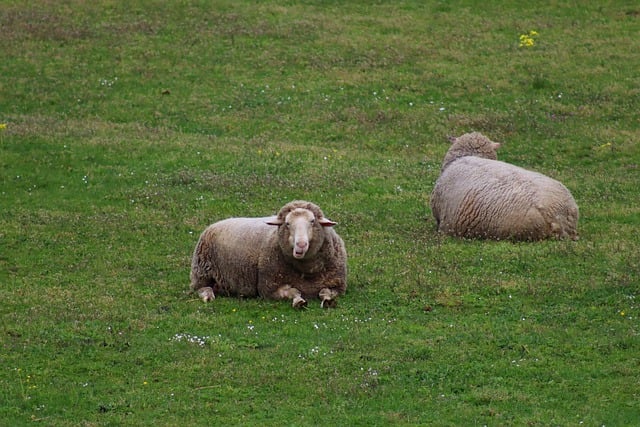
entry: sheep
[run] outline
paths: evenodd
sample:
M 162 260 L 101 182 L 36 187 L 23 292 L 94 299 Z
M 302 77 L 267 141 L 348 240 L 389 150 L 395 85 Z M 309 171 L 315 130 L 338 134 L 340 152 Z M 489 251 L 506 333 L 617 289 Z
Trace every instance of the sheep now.
M 505 239 L 516 241 L 532 241 L 550 238 L 570 238 L 577 241 L 578 207 L 569 190 L 561 183 L 547 176 L 497 160 L 496 151 L 501 144 L 490 140 L 479 132 L 473 132 L 451 139 L 452 144 L 444 158 L 440 174 L 431 195 L 430 205 L 439 231 L 448 235 L 470 238 Z
M 190 288 L 206 302 L 214 299 L 216 294 L 228 296 L 251 297 L 279 300 L 291 300 L 293 308 L 306 308 L 307 299 L 319 298 L 323 308 L 335 307 L 337 297 L 346 291 L 347 260 L 344 241 L 332 228 L 336 223 L 325 217 L 321 209 L 315 204 L 305 201 L 293 201 L 283 206 L 276 216 L 260 218 L 231 218 L 217 222 L 207 227 L 201 234 L 192 258 L 191 281 Z

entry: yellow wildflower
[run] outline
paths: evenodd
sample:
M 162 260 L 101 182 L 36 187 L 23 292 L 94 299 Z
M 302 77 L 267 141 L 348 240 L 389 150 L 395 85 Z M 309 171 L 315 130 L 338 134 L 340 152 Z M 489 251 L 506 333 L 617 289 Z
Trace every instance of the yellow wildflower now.
M 7 125 L 8 124 L 2 123 L 0 123 L 0 130 L 6 129 Z
M 535 45 L 535 41 L 534 39 L 538 34 L 538 32 L 534 30 L 530 30 L 527 34 L 522 34 L 519 36 L 520 44 L 519 42 L 519 47 L 531 47 Z

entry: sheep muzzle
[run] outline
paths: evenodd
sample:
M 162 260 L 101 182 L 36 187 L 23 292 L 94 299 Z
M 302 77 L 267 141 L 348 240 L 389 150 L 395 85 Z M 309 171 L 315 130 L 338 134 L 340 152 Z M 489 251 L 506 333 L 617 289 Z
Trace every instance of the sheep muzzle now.
M 299 259 L 304 257 L 309 247 L 309 242 L 306 240 L 299 240 L 301 241 L 296 241 L 294 246 L 293 253 L 294 258 L 298 258 Z

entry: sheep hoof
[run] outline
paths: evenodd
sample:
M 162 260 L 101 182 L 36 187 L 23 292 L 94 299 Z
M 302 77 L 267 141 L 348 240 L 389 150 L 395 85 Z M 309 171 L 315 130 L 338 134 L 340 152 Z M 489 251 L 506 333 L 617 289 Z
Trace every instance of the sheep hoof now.
M 197 290 L 198 294 L 202 299 L 204 302 L 208 302 L 213 300 L 215 297 L 213 290 L 211 287 L 204 287 Z
M 293 298 L 292 306 L 297 309 L 307 308 L 307 301 L 302 298 L 303 297 L 297 296 Z
M 336 296 L 338 296 L 338 292 L 334 290 L 328 288 L 324 288 L 319 291 L 319 296 L 321 300 L 321 308 L 333 308 L 337 306 Z
M 321 302 L 321 307 L 326 309 L 331 308 L 335 308 L 337 305 L 337 300 L 335 299 L 330 299 L 326 298 L 328 299 L 323 299 Z

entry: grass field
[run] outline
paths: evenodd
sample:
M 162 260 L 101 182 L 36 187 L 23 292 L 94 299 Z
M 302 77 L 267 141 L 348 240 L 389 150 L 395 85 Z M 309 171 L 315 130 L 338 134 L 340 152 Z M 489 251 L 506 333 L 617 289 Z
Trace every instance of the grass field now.
M 640 420 L 640 118 L 640 5 L 635 1 L 580 2 L 374 1 L 34 1 L 0 0 L 0 425 L 103 426 L 256 425 L 633 426 Z M 299 312 L 285 302 L 220 298 L 207 305 L 188 292 L 190 258 L 200 232 L 210 223 L 231 216 L 267 216 L 292 199 L 314 200 L 335 221 L 349 253 L 348 289 L 336 309 L 322 310 L 317 303 Z M 447 136 L 476 130 L 503 144 L 499 159 L 550 175 L 570 188 L 580 208 L 579 240 L 520 243 L 462 240 L 438 235 L 429 207 L 429 196 L 447 148 Z

